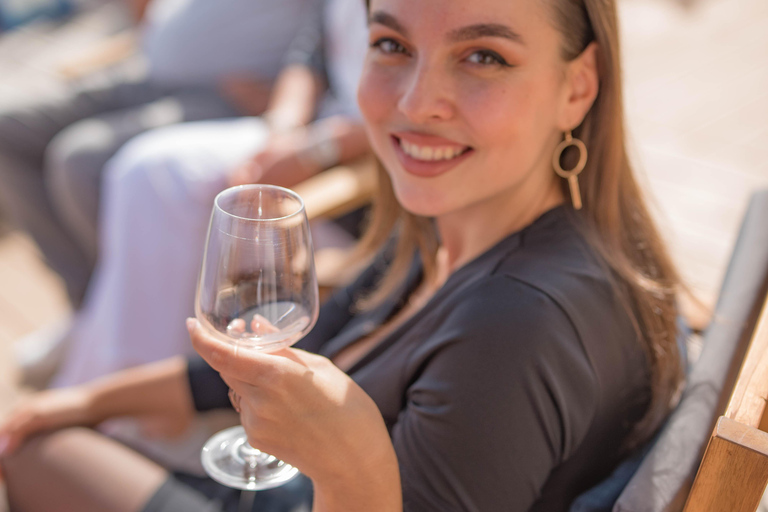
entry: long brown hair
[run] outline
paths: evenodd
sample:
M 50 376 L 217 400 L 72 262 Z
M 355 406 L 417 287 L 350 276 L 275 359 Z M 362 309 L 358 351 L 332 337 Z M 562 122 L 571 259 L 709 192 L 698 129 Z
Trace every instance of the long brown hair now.
M 593 40 L 597 45 L 600 90 L 592 107 L 574 133 L 588 147 L 589 157 L 586 167 L 579 176 L 583 205 L 580 215 L 586 220 L 586 238 L 608 267 L 619 295 L 627 306 L 648 357 L 651 376 L 651 400 L 645 415 L 635 427 L 627 442 L 627 449 L 650 437 L 670 410 L 683 378 L 683 372 L 676 340 L 677 318 L 676 292 L 680 286 L 680 279 L 651 218 L 633 174 L 625 145 L 618 25 L 615 0 L 550 0 L 555 26 L 562 35 L 562 56 L 566 61 L 575 60 Z M 362 302 L 363 307 L 371 307 L 390 295 L 401 284 L 417 249 L 423 264 L 425 280 L 433 277 L 436 268 L 437 235 L 430 219 L 413 215 L 402 208 L 396 200 L 388 174 L 379 166 L 379 187 L 366 232 L 359 246 L 358 255 L 375 253 L 396 233 L 396 243 L 392 263 L 375 292 Z M 563 179 L 565 198 L 570 196 Z

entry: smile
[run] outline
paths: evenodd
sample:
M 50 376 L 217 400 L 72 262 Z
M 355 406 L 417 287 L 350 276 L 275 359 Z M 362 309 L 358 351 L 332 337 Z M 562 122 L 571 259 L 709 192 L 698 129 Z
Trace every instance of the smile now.
M 400 146 L 405 154 L 417 160 L 424 161 L 433 161 L 450 160 L 460 156 L 471 149 L 465 146 L 436 146 L 418 145 L 407 141 L 403 139 L 397 139 Z
M 399 162 L 406 173 L 423 178 L 430 178 L 439 176 L 458 166 L 473 155 L 475 151 L 471 146 L 462 145 L 446 138 L 414 132 L 398 132 L 389 134 Z

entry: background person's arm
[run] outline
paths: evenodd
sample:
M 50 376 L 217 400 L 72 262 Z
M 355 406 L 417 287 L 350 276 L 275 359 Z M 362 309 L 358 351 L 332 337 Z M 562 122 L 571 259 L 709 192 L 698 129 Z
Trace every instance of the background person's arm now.
M 26 397 L 0 424 L 0 456 L 10 453 L 28 438 L 36 433 L 73 426 L 93 426 L 113 417 L 130 416 L 155 420 L 161 422 L 163 432 L 169 435 L 179 434 L 186 429 L 195 413 L 187 375 L 187 360 L 177 357 L 166 360 L 125 370 L 77 387 L 49 390 Z
M 129 0 L 128 4 L 134 19 L 137 24 L 141 22 L 144 18 L 148 6 L 152 0 Z

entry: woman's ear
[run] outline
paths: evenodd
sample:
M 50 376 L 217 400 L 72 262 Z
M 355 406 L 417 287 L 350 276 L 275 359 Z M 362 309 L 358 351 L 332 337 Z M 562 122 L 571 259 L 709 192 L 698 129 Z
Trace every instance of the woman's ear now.
M 558 127 L 561 131 L 570 130 L 580 125 L 593 104 L 599 90 L 599 75 L 597 61 L 599 48 L 596 42 L 591 42 L 581 54 L 567 64 L 565 85 L 561 111 L 559 118 Z

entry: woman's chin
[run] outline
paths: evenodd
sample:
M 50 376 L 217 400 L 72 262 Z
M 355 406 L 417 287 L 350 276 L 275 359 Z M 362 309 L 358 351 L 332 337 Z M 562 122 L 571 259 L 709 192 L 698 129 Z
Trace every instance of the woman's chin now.
M 446 213 L 449 209 L 445 203 L 444 198 L 438 197 L 430 197 L 433 195 L 419 191 L 401 191 L 396 188 L 394 192 L 399 203 L 405 210 L 414 215 L 426 217 L 438 217 Z

